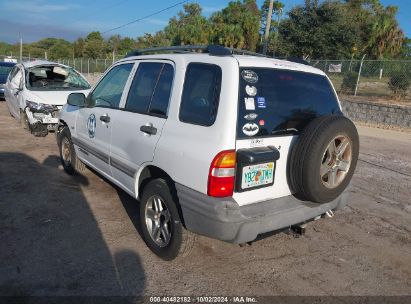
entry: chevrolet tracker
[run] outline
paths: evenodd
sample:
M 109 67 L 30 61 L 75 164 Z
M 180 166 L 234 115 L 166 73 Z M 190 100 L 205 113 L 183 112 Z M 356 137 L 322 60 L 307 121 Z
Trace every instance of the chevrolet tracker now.
M 240 245 L 254 240 L 261 234 L 303 224 L 345 206 L 348 198 L 347 189 L 355 169 L 359 150 L 359 141 L 357 131 L 353 123 L 343 115 L 339 101 L 332 84 L 324 73 L 310 65 L 264 57 L 258 54 L 215 46 L 184 46 L 140 50 L 113 64 L 89 94 L 71 93 L 61 112 L 58 139 L 62 163 L 69 174 L 84 170 L 87 165 L 117 185 L 139 201 L 142 232 L 147 246 L 161 258 L 168 260 L 188 253 L 193 246 L 196 233 Z

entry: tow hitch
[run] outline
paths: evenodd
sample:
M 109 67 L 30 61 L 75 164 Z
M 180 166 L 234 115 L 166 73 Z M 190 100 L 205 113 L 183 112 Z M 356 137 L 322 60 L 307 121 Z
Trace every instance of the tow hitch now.
M 293 225 L 290 227 L 290 231 L 293 233 L 294 237 L 298 238 L 299 237 L 305 234 L 306 229 L 306 223 L 302 224 L 299 224 Z

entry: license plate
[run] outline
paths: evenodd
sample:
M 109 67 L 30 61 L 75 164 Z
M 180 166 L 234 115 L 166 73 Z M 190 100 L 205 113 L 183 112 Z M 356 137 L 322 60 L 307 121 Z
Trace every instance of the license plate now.
M 262 186 L 273 183 L 274 175 L 274 162 L 265 163 L 261 164 L 247 166 L 243 167 L 242 174 L 242 183 L 241 185 L 242 189 L 247 189 L 249 188 Z
M 48 124 L 53 124 L 58 123 L 59 119 L 57 118 L 50 117 L 46 117 L 44 118 L 43 119 L 43 123 Z

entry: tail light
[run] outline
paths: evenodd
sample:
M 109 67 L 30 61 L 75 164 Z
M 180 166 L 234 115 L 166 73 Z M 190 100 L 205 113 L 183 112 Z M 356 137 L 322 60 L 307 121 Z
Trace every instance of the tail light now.
M 219 153 L 215 156 L 210 166 L 209 174 L 208 179 L 208 195 L 215 197 L 221 197 L 232 196 L 234 189 L 235 179 L 236 154 L 235 150 L 227 150 Z

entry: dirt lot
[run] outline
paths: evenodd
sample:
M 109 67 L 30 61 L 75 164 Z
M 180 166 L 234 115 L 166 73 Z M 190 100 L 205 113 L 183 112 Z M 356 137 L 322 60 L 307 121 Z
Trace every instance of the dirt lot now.
M 83 176 L 74 178 L 65 174 L 60 166 L 55 137 L 35 138 L 22 129 L 17 121 L 10 117 L 4 102 L 0 102 L 0 295 L 262 295 L 411 295 L 411 204 L 411 134 L 361 127 L 361 150 L 360 159 L 353 183 L 349 206 L 332 217 L 308 224 L 306 235 L 299 238 L 283 233 L 268 236 L 250 246 L 241 247 L 201 237 L 190 257 L 170 263 L 159 260 L 147 249 L 138 232 L 138 203 L 110 183 L 89 171 Z

